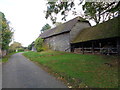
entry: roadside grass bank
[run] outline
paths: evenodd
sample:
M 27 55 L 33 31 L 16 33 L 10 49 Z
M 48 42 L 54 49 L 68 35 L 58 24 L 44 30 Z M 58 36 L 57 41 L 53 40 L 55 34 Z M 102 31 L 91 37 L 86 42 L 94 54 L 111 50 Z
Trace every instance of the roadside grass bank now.
M 59 79 L 65 82 L 68 87 L 71 88 L 71 87 L 74 88 L 118 88 L 118 57 L 113 56 L 109 56 L 93 55 L 86 55 L 70 53 L 54 51 L 46 51 L 42 52 L 26 52 L 22 54 L 31 60 L 40 64 L 41 67 L 53 75 L 57 77 L 57 79 Z
M 19 53 L 17 52 L 13 52 L 11 53 L 10 53 L 7 55 L 3 57 L 2 58 L 0 61 L 0 62 L 5 63 L 9 61 L 7 60 L 11 57 L 10 56 L 16 53 Z

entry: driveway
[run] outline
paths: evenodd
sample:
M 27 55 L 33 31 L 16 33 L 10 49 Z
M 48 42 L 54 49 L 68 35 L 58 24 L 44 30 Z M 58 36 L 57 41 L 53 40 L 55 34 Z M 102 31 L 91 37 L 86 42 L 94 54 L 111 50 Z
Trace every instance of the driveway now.
M 38 66 L 23 56 L 22 53 L 19 53 L 12 55 L 8 62 L 2 65 L 2 87 L 5 88 L 67 88 L 63 83 L 57 80 L 52 76 L 48 74 L 48 73 L 43 70 Z

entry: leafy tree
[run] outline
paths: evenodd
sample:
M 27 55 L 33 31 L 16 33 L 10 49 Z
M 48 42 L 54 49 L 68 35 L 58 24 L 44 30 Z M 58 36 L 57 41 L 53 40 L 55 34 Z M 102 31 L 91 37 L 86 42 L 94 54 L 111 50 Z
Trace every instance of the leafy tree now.
M 42 34 L 45 30 L 47 30 L 51 29 L 51 26 L 48 24 L 47 24 L 43 26 L 41 30 Z
M 28 44 L 28 49 L 31 50 L 32 50 L 32 46 L 34 46 L 34 40 L 29 46 Z
M 56 21 L 55 26 L 58 26 L 62 24 L 62 22 L 57 22 Z
M 14 51 L 18 50 L 18 51 L 23 49 L 22 45 L 20 45 L 22 44 L 18 42 L 14 42 L 14 43 L 10 45 L 10 47 L 9 51 L 12 51 L 10 52 Z
M 43 51 L 43 39 L 39 37 L 35 40 L 35 47 L 38 52 Z
M 83 5 L 83 9 L 85 13 L 85 18 L 89 19 L 93 19 L 97 24 L 104 21 L 108 21 L 107 20 L 112 18 L 118 15 L 119 12 L 118 11 L 120 10 L 120 6 L 119 3 L 120 4 L 120 2 L 118 3 L 119 2 L 110 2 L 112 3 L 104 2 L 87 2 Z M 118 5 L 119 5 L 119 7 L 118 9 Z
M 68 13 L 71 9 L 72 8 L 73 8 L 75 4 L 74 3 L 72 0 L 68 0 L 67 2 L 64 2 L 64 0 L 57 0 L 53 2 L 49 2 L 48 0 L 47 5 L 46 17 L 45 15 L 46 18 L 50 17 L 50 18 L 53 22 L 54 23 L 55 23 L 57 18 L 56 19 L 55 14 L 58 14 L 60 12 L 63 17 L 62 20 L 67 20 L 65 19 L 67 15 L 67 11 Z
M 120 10 L 120 1 L 118 2 L 85 2 L 84 6 L 83 3 L 84 0 L 80 0 L 79 5 L 83 5 L 83 9 L 85 14 L 81 16 L 83 17 L 89 20 L 89 19 L 93 19 L 96 23 L 100 23 L 103 18 L 103 21 L 110 19 L 115 15 L 113 14 L 118 14 Z M 66 20 L 67 15 L 68 17 L 68 12 L 71 11 L 73 11 L 74 16 L 75 15 L 78 13 L 80 12 L 78 11 L 76 11 L 75 5 L 75 1 L 73 0 L 69 0 L 66 2 L 62 2 L 65 0 L 57 0 L 53 2 L 47 2 L 47 5 L 46 18 L 50 17 L 50 19 L 51 19 L 53 23 L 55 23 L 57 18 L 56 15 L 60 13 L 61 13 L 62 17 L 63 16 L 62 20 Z
M 1 22 L 0 31 L 0 35 L 1 33 L 0 37 L 1 35 L 0 40 L 0 48 L 3 50 L 8 50 L 9 48 L 9 44 L 12 40 L 13 33 L 12 29 L 9 25 L 9 23 L 6 19 L 4 14 L 1 12 L 0 13 L 0 24 Z

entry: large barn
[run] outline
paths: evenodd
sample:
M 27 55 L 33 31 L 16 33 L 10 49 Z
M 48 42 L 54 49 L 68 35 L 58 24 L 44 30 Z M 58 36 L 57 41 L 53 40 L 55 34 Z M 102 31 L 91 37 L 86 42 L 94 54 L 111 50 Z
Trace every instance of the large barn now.
M 77 17 L 63 24 L 56 27 L 41 34 L 40 37 L 44 39 L 44 44 L 48 46 L 50 49 L 60 51 L 74 52 L 79 53 L 91 53 L 96 54 L 94 53 L 111 54 L 120 54 L 120 21 L 120 17 L 117 17 L 111 20 L 109 20 L 103 23 L 99 24 L 95 26 L 90 26 L 89 22 L 85 20 L 80 17 Z
M 48 30 L 41 34 L 40 37 L 44 39 L 45 46 L 46 44 L 50 49 L 60 51 L 65 51 L 70 52 L 71 50 L 71 45 L 70 43 L 74 40 L 76 36 L 81 30 L 85 28 L 90 27 L 90 26 L 89 22 L 80 17 L 77 17 L 73 19 L 54 28 L 50 30 Z
M 91 27 L 81 30 L 74 40 L 71 42 L 72 52 L 83 53 L 94 53 L 92 54 L 96 53 L 101 54 L 99 53 L 104 54 L 117 54 L 119 53 L 120 55 L 120 17 L 117 17 L 111 20 L 109 20 L 105 22 L 92 27 Z

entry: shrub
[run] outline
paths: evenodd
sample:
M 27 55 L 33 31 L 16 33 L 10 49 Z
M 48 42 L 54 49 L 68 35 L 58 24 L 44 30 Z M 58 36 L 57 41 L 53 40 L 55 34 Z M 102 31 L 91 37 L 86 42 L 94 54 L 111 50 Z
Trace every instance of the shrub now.
M 20 52 L 25 50 L 22 48 L 18 48 L 19 53 Z
M 35 40 L 35 47 L 38 52 L 39 52 L 43 51 L 43 39 L 39 37 Z

